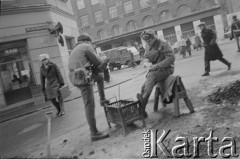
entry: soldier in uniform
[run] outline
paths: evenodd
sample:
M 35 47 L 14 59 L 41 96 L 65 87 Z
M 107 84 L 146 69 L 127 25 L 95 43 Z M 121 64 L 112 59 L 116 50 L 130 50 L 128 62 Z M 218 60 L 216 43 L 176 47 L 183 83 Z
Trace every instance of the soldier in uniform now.
M 106 99 L 105 101 L 104 86 L 103 77 L 102 75 L 100 76 L 101 73 L 94 70 L 91 76 L 90 70 L 89 70 L 92 65 L 96 68 L 103 71 L 105 69 L 106 69 L 107 64 L 106 63 L 101 61 L 99 57 L 96 54 L 94 48 L 91 43 L 92 40 L 89 34 L 85 33 L 82 33 L 78 38 L 78 43 L 77 45 L 72 52 L 69 58 L 69 66 L 68 64 L 69 72 L 69 77 L 72 84 L 76 86 L 80 89 L 85 107 L 85 112 L 88 124 L 89 124 L 91 136 L 91 140 L 94 141 L 103 139 L 109 137 L 108 133 L 99 132 L 96 126 L 95 110 L 95 106 L 92 83 L 90 79 L 92 77 L 96 81 L 102 80 L 98 86 L 100 96 L 101 104 L 102 105 L 108 101 Z
M 139 100 L 142 110 L 140 110 L 143 114 L 143 115 L 146 119 L 148 116 L 145 110 L 149 97 L 151 94 L 153 87 L 159 82 L 165 79 L 174 72 L 174 66 L 175 56 L 173 51 L 170 45 L 156 36 L 154 31 L 150 29 L 145 31 L 141 34 L 141 38 L 145 41 L 147 45 L 146 46 L 144 58 L 148 60 L 148 61 L 152 63 L 152 65 L 148 72 L 146 76 L 146 80 L 143 85 L 141 91 L 141 93 L 137 94 L 137 99 Z

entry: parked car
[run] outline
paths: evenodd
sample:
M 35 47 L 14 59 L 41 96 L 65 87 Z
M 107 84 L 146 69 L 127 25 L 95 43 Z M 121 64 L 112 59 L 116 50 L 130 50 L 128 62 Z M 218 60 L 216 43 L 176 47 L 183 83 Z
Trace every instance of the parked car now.
M 109 50 L 102 51 L 102 53 L 104 53 L 109 59 L 109 70 L 112 71 L 115 69 L 113 68 L 121 69 L 122 64 L 123 65 L 126 65 L 131 66 L 132 64 L 132 58 L 130 53 L 127 48 L 128 47 L 116 47 L 118 48 L 114 48 Z

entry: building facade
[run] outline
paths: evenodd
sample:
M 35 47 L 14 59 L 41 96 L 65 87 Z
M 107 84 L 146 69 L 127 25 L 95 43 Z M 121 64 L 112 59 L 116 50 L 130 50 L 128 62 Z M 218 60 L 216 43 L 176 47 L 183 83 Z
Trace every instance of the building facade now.
M 74 9 L 78 19 L 78 25 L 80 29 L 79 32 L 89 32 L 94 38 L 94 43 L 102 49 L 100 50 L 105 50 L 113 48 L 113 47 L 133 45 L 135 41 L 141 42 L 140 33 L 145 29 L 151 28 L 155 30 L 158 36 L 167 40 L 172 44 L 179 40 L 181 35 L 188 36 L 192 36 L 201 32 L 197 26 L 200 22 L 206 22 L 206 26 L 213 28 L 217 33 L 219 39 L 223 38 L 224 34 L 223 14 L 222 9 L 227 14 L 235 12 L 240 8 L 233 7 L 235 3 L 240 3 L 233 0 L 224 1 L 226 0 L 74 0 L 75 5 Z
M 35 1 L 31 0 L 10 0 L 1 2 L 0 31 L 0 110 L 2 109 L 19 106 L 26 104 L 40 104 L 35 101 L 43 98 L 41 92 L 39 85 L 40 83 L 40 63 L 38 59 L 39 54 L 48 53 L 54 63 L 58 65 L 67 84 L 69 82 L 66 75 L 68 62 L 69 52 L 75 45 L 76 38 L 79 34 L 76 18 L 73 13 L 72 5 L 70 0 L 39 0 Z M 63 29 L 63 33 L 59 35 L 53 31 L 59 29 L 57 25 L 59 21 L 62 25 Z M 59 41 L 61 35 L 64 44 Z M 49 33 L 51 29 L 53 33 Z

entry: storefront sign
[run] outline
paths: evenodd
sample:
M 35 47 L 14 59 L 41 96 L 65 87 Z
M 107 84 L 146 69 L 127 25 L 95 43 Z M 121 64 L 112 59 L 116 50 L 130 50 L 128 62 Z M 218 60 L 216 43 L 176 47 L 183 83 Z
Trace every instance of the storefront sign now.
M 43 25 L 41 26 L 36 26 L 25 28 L 26 32 L 31 32 L 43 30 L 48 30 L 49 29 L 49 25 Z

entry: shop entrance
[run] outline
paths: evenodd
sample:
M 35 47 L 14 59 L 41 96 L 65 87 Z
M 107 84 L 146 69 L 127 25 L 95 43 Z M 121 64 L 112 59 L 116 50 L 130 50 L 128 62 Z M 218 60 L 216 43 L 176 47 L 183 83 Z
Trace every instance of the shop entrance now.
M 0 81 L 5 100 L 6 105 L 9 105 L 17 103 L 32 98 L 32 95 L 30 90 L 30 86 L 35 84 L 34 79 L 32 75 L 32 71 L 29 58 L 28 59 L 27 49 L 25 41 L 16 41 L 18 42 L 2 44 L 0 48 Z

